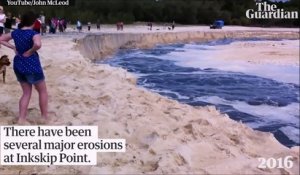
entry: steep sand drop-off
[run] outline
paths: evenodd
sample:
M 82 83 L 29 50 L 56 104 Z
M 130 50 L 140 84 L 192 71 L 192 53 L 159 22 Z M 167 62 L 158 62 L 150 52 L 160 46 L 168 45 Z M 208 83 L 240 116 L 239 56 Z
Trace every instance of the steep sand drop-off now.
M 209 41 L 219 39 L 223 39 L 227 38 L 238 39 L 257 38 L 264 39 L 299 39 L 299 31 L 277 31 L 255 30 L 242 31 L 238 30 L 212 30 L 208 31 L 168 32 L 140 33 L 111 33 L 91 34 L 77 41 L 79 44 L 79 49 L 82 54 L 87 57 L 94 60 L 97 59 L 102 59 L 115 53 L 118 49 L 135 48 L 150 48 L 158 44 L 184 43 L 193 42 L 198 42 Z

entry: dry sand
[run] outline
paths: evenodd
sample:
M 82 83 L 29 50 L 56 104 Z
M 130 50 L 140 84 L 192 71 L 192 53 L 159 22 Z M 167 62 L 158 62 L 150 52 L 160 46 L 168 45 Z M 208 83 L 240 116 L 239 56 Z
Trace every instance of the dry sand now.
M 232 60 L 236 60 L 245 61 L 256 64 L 263 64 L 268 63 L 280 65 L 292 65 L 299 66 L 299 40 L 285 40 L 281 41 L 267 41 L 239 42 L 235 42 L 228 45 L 224 45 L 215 47 L 214 52 L 214 57 L 217 58 L 224 59 L 229 61 Z
M 43 47 L 40 51 L 41 59 L 46 75 L 50 98 L 50 110 L 57 114 L 52 114 L 53 120 L 48 124 L 53 125 L 94 125 L 99 126 L 99 137 L 110 138 L 126 138 L 128 145 L 126 153 L 98 153 L 98 166 L 4 166 L 0 166 L 0 174 L 99 174 L 118 173 L 135 174 L 139 173 L 166 174 L 170 173 L 175 174 L 299 174 L 299 146 L 291 149 L 285 147 L 278 142 L 272 134 L 255 131 L 241 123 L 236 122 L 221 114 L 213 107 L 194 107 L 182 104 L 135 86 L 135 78 L 124 70 L 106 65 L 95 65 L 88 58 L 81 55 L 77 48 L 73 35 L 44 37 L 43 42 Z M 9 67 L 6 85 L 0 82 L 0 125 L 10 125 L 14 123 L 18 112 L 18 101 L 21 94 L 21 90 L 17 82 L 11 67 Z M 292 169 L 258 169 L 258 157 L 271 158 L 283 158 L 287 156 L 292 156 L 294 165 Z M 36 124 L 40 117 L 38 105 L 37 95 L 35 92 L 30 103 L 29 118 L 30 124 Z M 13 59 L 13 52 L 2 46 L 0 54 L 7 54 Z

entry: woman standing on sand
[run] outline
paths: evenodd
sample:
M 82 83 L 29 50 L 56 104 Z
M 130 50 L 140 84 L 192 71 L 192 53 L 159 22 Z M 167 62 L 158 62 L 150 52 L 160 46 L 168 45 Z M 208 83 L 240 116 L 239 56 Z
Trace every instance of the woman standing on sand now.
M 33 12 L 26 12 L 21 18 L 20 29 L 16 29 L 11 33 L 5 34 L 0 37 L 0 43 L 7 47 L 13 49 L 17 55 L 14 58 L 14 71 L 23 91 L 23 94 L 19 102 L 19 123 L 23 123 L 26 121 L 27 111 L 32 92 L 32 86 L 34 86 L 38 92 L 39 96 L 39 102 L 42 118 L 48 120 L 48 95 L 44 75 L 39 58 L 37 51 L 41 48 L 41 37 L 38 33 L 33 30 L 34 23 L 37 18 Z M 12 39 L 14 40 L 15 46 L 8 42 Z

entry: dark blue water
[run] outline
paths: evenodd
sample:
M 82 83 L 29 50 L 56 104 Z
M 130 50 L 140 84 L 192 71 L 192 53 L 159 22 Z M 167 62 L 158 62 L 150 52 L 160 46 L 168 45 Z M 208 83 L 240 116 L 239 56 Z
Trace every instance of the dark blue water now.
M 215 105 L 222 113 L 226 113 L 233 119 L 237 121 L 241 121 L 256 129 L 261 131 L 272 132 L 277 139 L 283 144 L 289 147 L 299 145 L 299 140 L 295 139 L 299 134 L 299 112 L 294 112 L 298 109 L 299 103 L 299 85 L 288 83 L 282 83 L 274 80 L 246 74 L 238 72 L 233 72 L 223 71 L 211 68 L 205 69 L 177 66 L 174 61 L 162 59 L 159 57 L 174 52 L 185 52 L 183 48 L 185 44 L 173 44 L 175 45 L 159 46 L 152 49 L 144 50 L 121 50 L 113 58 L 106 62 L 113 66 L 120 67 L 138 75 L 138 85 L 145 87 L 160 94 L 190 105 L 196 106 Z M 206 45 L 211 45 L 228 44 L 235 41 L 227 39 L 204 43 Z

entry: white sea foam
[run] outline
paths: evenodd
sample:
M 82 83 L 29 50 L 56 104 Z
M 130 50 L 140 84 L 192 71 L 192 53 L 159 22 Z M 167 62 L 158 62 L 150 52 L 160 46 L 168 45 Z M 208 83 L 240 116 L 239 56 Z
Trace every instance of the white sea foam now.
M 298 138 L 300 138 L 299 129 L 295 128 L 291 126 L 288 126 L 280 128 L 280 132 L 281 131 L 291 140 L 298 144 L 300 143 L 300 139 Z
M 210 103 L 217 105 L 219 104 L 222 105 L 229 105 L 236 109 L 237 110 L 251 115 L 259 117 L 263 120 L 265 124 L 270 123 L 281 123 L 279 122 L 294 124 L 298 127 L 299 127 L 299 104 L 297 103 L 292 103 L 288 105 L 283 107 L 279 107 L 267 105 L 264 104 L 255 106 L 247 104 L 246 102 L 238 101 L 229 101 L 219 97 L 215 96 L 204 96 L 202 97 L 198 97 L 194 100 Z M 252 125 L 252 127 L 256 128 L 257 126 Z M 258 123 L 258 126 L 262 125 Z
M 271 79 L 282 82 L 289 83 L 299 84 L 299 66 L 293 65 L 289 65 L 263 64 L 254 64 L 243 61 L 232 60 L 230 61 L 223 60 L 216 58 L 214 52 L 217 48 L 216 46 L 199 45 L 187 44 L 183 49 L 186 52 L 172 52 L 168 54 L 160 56 L 158 58 L 176 61 L 176 64 L 179 66 L 199 68 L 204 69 L 209 68 L 213 68 L 226 71 L 240 72 L 248 74 Z
M 196 100 L 214 104 L 219 105 L 217 104 L 229 105 L 237 110 L 254 116 L 259 117 L 259 119 L 254 122 L 246 123 L 249 127 L 254 128 L 254 129 L 272 124 L 281 124 L 297 126 L 296 127 L 288 126 L 280 128 L 280 132 L 281 131 L 291 140 L 298 144 L 300 143 L 299 140 L 299 103 L 293 103 L 284 107 L 279 107 L 264 105 L 253 106 L 241 101 L 229 101 L 219 97 L 215 96 L 211 96 L 209 97 L 198 97 Z
M 151 89 L 151 91 L 158 93 L 162 93 L 173 94 L 178 98 L 176 99 L 186 100 L 187 99 L 191 99 L 187 96 L 182 95 L 179 93 L 168 90 L 159 90 Z

